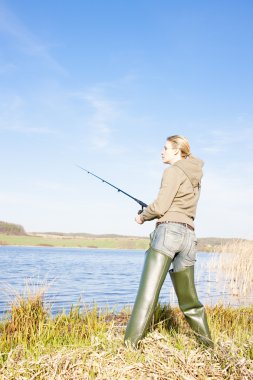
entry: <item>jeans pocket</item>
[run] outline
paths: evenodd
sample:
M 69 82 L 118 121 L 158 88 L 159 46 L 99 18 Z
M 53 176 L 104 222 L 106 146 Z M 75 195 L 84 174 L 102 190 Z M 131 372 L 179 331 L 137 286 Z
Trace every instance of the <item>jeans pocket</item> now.
M 187 255 L 189 259 L 190 260 L 194 262 L 196 261 L 197 247 L 197 240 L 195 236 L 194 237 L 191 243 L 191 246 L 187 254 Z
M 180 251 L 182 247 L 182 245 L 184 238 L 184 233 L 181 231 L 179 231 L 175 228 L 171 228 L 167 230 L 165 236 L 164 244 L 167 250 L 168 250 L 175 253 Z
M 150 245 L 152 249 L 156 250 L 171 256 L 174 256 L 175 253 L 180 250 L 184 238 L 184 234 L 178 230 L 177 226 L 160 225 L 162 226 L 157 227 L 152 236 L 151 244 Z

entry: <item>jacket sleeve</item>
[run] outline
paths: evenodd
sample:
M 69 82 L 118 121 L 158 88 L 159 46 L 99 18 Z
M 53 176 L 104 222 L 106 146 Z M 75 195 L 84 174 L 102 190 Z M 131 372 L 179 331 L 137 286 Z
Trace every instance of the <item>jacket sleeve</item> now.
M 171 167 L 165 169 L 163 175 L 159 192 L 156 200 L 152 203 L 143 211 L 142 216 L 144 221 L 152 220 L 153 219 L 162 217 L 169 209 L 172 203 L 182 181 L 182 177 L 180 171 L 175 167 L 171 166 Z

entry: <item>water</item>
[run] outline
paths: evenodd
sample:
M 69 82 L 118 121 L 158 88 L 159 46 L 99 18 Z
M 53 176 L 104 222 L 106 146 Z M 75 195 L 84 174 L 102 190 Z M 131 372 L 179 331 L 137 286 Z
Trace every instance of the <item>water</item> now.
M 108 307 L 117 311 L 124 307 L 133 305 L 138 286 L 145 257 L 145 252 L 141 250 L 122 250 L 67 248 L 32 247 L 0 246 L 0 314 L 4 313 L 9 309 L 9 304 L 13 299 L 13 289 L 18 292 L 22 292 L 27 278 L 31 288 L 38 287 L 47 283 L 48 287 L 45 294 L 45 300 L 50 306 L 53 315 L 64 309 L 68 312 L 71 306 L 78 303 L 92 305 L 94 301 L 99 307 Z M 198 253 L 196 268 L 196 287 L 201 301 L 213 305 L 222 299 L 231 304 L 240 303 L 230 295 L 223 292 L 216 285 L 215 274 L 208 269 L 208 263 L 214 256 L 206 253 Z M 160 301 L 166 303 L 177 304 L 176 297 L 168 274 L 160 295 Z

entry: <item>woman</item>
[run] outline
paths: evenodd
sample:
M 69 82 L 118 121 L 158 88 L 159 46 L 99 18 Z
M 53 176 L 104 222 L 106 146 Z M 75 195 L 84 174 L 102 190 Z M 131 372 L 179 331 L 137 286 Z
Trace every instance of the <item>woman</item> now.
M 194 231 L 194 222 L 197 204 L 199 197 L 202 174 L 203 161 L 192 156 L 189 143 L 185 137 L 178 135 L 168 137 L 162 153 L 162 159 L 165 164 L 172 165 L 164 171 L 159 192 L 156 200 L 147 207 L 141 214 L 136 216 L 135 220 L 139 225 L 149 220 L 158 219 L 156 227 L 151 236 L 150 247 L 146 253 L 146 257 L 138 291 L 131 317 L 126 330 L 125 341 L 136 347 L 147 331 L 159 297 L 159 293 L 171 264 L 174 268 L 169 271 L 175 291 L 177 295 L 180 308 L 184 314 L 189 324 L 201 342 L 208 346 L 213 346 L 204 307 L 198 299 L 194 282 L 194 266 L 196 259 L 196 239 Z

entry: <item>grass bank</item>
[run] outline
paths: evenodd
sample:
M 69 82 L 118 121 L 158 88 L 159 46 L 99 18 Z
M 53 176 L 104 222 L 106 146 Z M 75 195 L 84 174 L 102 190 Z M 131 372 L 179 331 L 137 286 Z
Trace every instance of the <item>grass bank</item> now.
M 145 238 L 131 237 L 86 237 L 72 236 L 42 235 L 27 235 L 21 236 L 0 234 L 0 245 L 8 245 L 31 246 L 37 246 L 60 247 L 69 247 L 84 248 L 127 249 L 141 249 L 146 250 L 149 244 L 149 240 Z
M 116 315 L 112 312 L 100 312 L 95 306 L 90 309 L 77 307 L 73 308 L 69 314 L 62 313 L 53 318 L 43 303 L 43 290 L 27 297 L 20 296 L 13 302 L 9 316 L 0 325 L 1 342 L 0 347 L 0 376 L 1 380 L 42 379 L 59 379 L 63 380 L 76 379 L 169 379 L 173 380 L 214 379 L 252 379 L 253 373 L 253 325 L 252 321 L 253 307 L 235 309 L 231 308 L 226 308 L 221 305 L 211 308 L 207 308 L 208 317 L 215 345 L 214 350 L 206 349 L 198 344 L 193 334 L 185 322 L 178 308 L 162 307 L 158 306 L 149 334 L 143 341 L 138 351 L 123 346 L 123 337 L 129 314 L 126 310 Z

